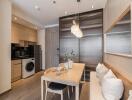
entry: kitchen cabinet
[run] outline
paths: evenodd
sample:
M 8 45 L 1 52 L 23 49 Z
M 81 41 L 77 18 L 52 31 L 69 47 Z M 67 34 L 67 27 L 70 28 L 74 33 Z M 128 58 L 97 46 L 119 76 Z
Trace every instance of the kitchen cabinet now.
M 37 31 L 35 30 L 22 25 L 12 22 L 12 33 L 11 37 L 12 43 L 19 43 L 21 40 L 26 41 L 37 42 Z
M 22 65 L 21 60 L 12 60 L 11 63 L 11 82 L 14 82 L 20 79 L 21 79 L 22 73 L 22 66 L 21 68 Z

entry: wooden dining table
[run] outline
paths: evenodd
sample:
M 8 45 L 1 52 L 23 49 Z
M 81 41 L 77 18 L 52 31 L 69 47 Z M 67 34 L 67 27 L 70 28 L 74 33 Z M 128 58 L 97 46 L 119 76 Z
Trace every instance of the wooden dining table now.
M 79 86 L 81 79 L 85 66 L 85 64 L 81 63 L 73 63 L 72 66 L 72 68 L 67 70 L 63 70 L 58 73 L 58 70 L 57 72 L 55 67 L 52 67 L 48 69 L 43 73 L 45 74 L 41 76 L 41 100 L 45 99 L 44 98 L 44 81 L 54 82 L 68 85 L 69 86 L 75 86 L 75 100 L 79 100 Z M 64 67 L 64 66 L 65 65 L 61 66 Z

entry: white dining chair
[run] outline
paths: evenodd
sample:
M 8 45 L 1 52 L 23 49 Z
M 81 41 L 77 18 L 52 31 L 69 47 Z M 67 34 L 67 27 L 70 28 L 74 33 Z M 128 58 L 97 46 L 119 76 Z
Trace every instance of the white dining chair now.
M 63 93 L 66 89 L 68 93 L 68 97 L 70 99 L 70 94 L 69 94 L 69 90 L 67 85 L 61 84 L 60 83 L 49 82 L 45 81 L 45 87 L 46 87 L 46 91 L 45 91 L 45 100 L 47 99 L 47 94 L 49 91 L 50 93 L 60 94 L 61 95 L 61 100 L 63 100 Z M 49 83 L 49 84 L 48 84 Z M 67 89 L 68 89 L 68 90 Z

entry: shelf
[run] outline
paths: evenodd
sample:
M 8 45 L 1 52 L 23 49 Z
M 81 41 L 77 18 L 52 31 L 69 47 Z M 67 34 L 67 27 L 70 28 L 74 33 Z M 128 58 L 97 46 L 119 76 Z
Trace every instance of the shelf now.
M 82 29 L 84 36 L 81 38 L 80 39 L 75 36 L 71 33 L 72 20 L 77 16 L 75 15 L 71 15 L 63 17 L 62 16 L 59 21 L 60 25 L 60 50 L 61 53 L 64 51 L 61 51 L 62 50 L 65 48 L 68 48 L 69 52 L 72 48 L 73 50 L 73 46 L 77 48 L 75 49 L 78 55 L 77 63 L 84 63 L 86 64 L 85 71 L 86 72 L 85 75 L 86 80 L 89 80 L 89 75 L 90 71 L 94 71 L 97 64 L 96 64 L 98 60 L 101 61 L 102 61 L 102 52 L 98 52 L 98 54 L 96 54 L 96 50 L 100 49 L 101 51 L 102 47 L 102 43 L 103 27 L 103 10 L 93 10 L 95 11 L 90 11 L 86 13 L 80 14 L 79 15 L 79 20 L 80 28 Z M 89 42 L 91 41 L 96 44 L 95 45 L 95 51 L 93 51 L 87 50 L 87 46 L 90 45 L 94 45 Z M 86 54 L 88 54 L 88 59 L 85 59 L 86 58 Z M 95 57 L 98 59 L 94 59 L 93 58 L 89 59 L 91 57 Z M 98 43 L 96 43 L 94 42 L 97 40 Z M 93 59 L 94 60 L 90 60 L 92 59 Z M 74 40 L 75 39 L 77 40 Z M 83 55 L 85 56 L 82 56 Z
M 84 20 L 82 21 L 81 19 L 80 23 L 80 26 L 84 26 L 95 25 L 102 24 L 102 19 L 100 18 L 101 19 L 97 19 L 87 20 L 88 21 Z M 73 25 L 72 22 L 71 20 L 71 22 L 67 22 L 63 23 L 62 21 L 61 26 L 62 29 L 66 29 L 72 26 Z
M 115 25 L 118 25 L 129 24 L 131 23 L 131 20 L 122 20 L 124 21 L 120 21 Z
M 96 28 L 103 27 L 103 25 L 101 24 L 97 24 L 95 25 L 83 26 L 79 27 L 82 29 L 87 29 Z M 63 28 L 65 29 L 61 29 L 61 32 L 70 31 L 70 28 Z
M 97 24 L 95 25 L 83 26 L 79 28 L 84 29 L 96 28 L 103 27 L 103 25 L 101 24 Z
M 102 34 L 88 34 L 86 35 L 85 35 L 81 38 L 86 38 L 92 36 L 102 36 Z M 76 38 L 73 34 L 72 36 L 72 32 L 71 35 L 67 36 L 61 36 L 60 35 L 61 39 L 66 38 Z
M 109 35 L 122 34 L 131 33 L 131 31 L 123 31 L 119 32 L 112 32 L 106 34 Z
M 82 18 L 91 18 L 95 16 L 96 17 L 97 17 L 101 15 L 102 17 L 102 12 L 98 12 L 94 13 L 88 14 L 79 15 L 80 20 Z M 77 15 L 77 14 L 74 16 L 60 19 L 60 21 L 61 21 L 64 22 L 62 21 L 67 21 L 75 19 L 75 18 Z

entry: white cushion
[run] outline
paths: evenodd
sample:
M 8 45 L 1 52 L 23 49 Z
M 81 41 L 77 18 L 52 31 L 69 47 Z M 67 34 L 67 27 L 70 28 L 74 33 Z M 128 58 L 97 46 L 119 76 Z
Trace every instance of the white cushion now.
M 103 78 L 117 78 L 114 73 L 113 73 L 111 69 L 109 69 L 109 71 L 105 74 Z
M 102 94 L 101 85 L 100 87 L 99 80 L 96 76 L 96 72 L 90 72 L 90 99 L 88 100 L 105 100 Z
M 132 89 L 131 91 L 130 89 L 129 94 L 128 100 L 132 100 Z
M 122 80 L 115 78 L 104 78 L 102 81 L 102 91 L 103 95 L 106 100 L 120 100 L 122 96 L 123 92 L 124 89 Z
M 116 96 L 108 95 L 107 94 L 107 98 L 104 100 L 118 100 L 114 97 Z
M 108 71 L 108 68 L 107 68 L 102 64 L 99 63 L 96 68 L 96 76 L 101 80 Z
M 99 73 L 98 75 L 99 70 L 102 66 L 101 62 L 100 64 L 99 62 L 96 68 L 96 75 L 98 79 L 99 77 Z

